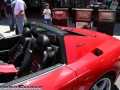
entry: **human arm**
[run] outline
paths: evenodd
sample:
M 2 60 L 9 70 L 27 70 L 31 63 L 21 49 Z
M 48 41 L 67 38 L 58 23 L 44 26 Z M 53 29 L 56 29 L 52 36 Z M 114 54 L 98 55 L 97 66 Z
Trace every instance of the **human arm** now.
M 4 7 L 5 16 L 8 17 L 8 15 L 6 11 L 6 7 Z
M 16 18 L 14 13 L 15 5 L 15 3 L 17 2 L 13 1 L 11 6 L 12 8 L 12 12 L 14 16 L 14 18 Z
M 23 11 L 24 10 L 20 10 L 19 14 L 14 17 L 18 18 L 22 15 Z
M 6 5 L 7 7 L 5 0 L 3 3 L 5 15 L 7 18 L 8 16 L 6 9 Z
M 44 9 L 43 14 L 44 16 L 46 13 L 46 9 Z
M 26 3 L 24 1 L 24 9 L 27 9 Z
M 51 10 L 49 8 L 49 14 L 51 14 Z
M 24 6 L 24 9 L 27 9 L 27 6 Z

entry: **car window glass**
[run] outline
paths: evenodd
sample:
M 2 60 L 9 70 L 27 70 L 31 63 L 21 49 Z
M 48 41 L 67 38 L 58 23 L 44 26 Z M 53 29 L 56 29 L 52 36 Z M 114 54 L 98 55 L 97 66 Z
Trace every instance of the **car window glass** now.
M 43 34 L 44 35 L 48 36 L 48 37 L 50 40 L 52 44 L 57 45 L 58 45 L 58 38 L 57 40 L 58 34 L 56 32 L 50 29 L 48 29 L 45 27 L 37 25 L 32 25 L 32 29 L 31 27 L 32 32 L 33 32 L 37 35 Z
M 41 34 L 55 34 L 57 33 L 53 31 L 44 27 L 36 25 L 33 25 L 32 30 L 33 31 L 38 35 Z

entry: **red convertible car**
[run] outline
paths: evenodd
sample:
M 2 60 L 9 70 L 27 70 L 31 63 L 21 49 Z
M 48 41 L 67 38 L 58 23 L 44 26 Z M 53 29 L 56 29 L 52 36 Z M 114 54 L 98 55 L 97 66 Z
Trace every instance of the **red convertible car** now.
M 111 90 L 113 85 L 119 76 L 120 72 L 120 40 L 117 39 L 111 36 L 94 31 L 90 30 L 80 29 L 69 27 L 55 26 L 51 26 L 43 23 L 33 22 L 31 23 L 27 23 L 24 25 L 24 29 L 21 35 L 16 35 L 9 37 L 4 37 L 1 33 L 0 38 L 0 88 L 7 88 L 6 90 L 10 89 L 19 88 L 19 90 L 25 89 L 26 90 L 39 90 Z

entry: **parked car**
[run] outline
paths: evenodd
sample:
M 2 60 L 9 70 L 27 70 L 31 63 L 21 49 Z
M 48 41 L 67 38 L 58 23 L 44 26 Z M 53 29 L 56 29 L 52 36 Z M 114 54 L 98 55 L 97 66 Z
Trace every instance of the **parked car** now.
M 51 26 L 43 23 L 37 22 L 30 22 L 32 23 L 27 23 L 24 25 L 24 29 L 22 35 L 16 35 L 9 37 L 5 38 L 3 37 L 5 36 L 1 35 L 0 42 L 0 74 L 0 87 L 4 88 L 8 87 L 13 88 L 39 88 L 39 90 L 111 90 L 112 87 L 115 82 L 119 76 L 120 72 L 120 40 L 108 35 L 94 31 L 91 30 L 81 29 L 71 27 L 55 26 Z M 33 89 L 36 90 L 38 89 Z

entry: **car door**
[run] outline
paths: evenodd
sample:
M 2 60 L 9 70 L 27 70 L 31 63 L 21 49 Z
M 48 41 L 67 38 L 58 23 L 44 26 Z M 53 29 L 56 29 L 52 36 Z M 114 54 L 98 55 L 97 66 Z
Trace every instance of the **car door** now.
M 50 67 L 35 73 L 29 75 L 15 80 L 5 84 L 2 86 L 20 86 L 22 88 L 26 88 L 28 90 L 29 88 L 29 87 L 34 90 L 34 89 L 39 90 L 76 90 L 75 87 L 77 83 L 77 79 L 76 74 L 73 70 L 68 67 L 66 66 L 68 65 L 62 64 L 57 64 L 55 65 Z M 30 87 L 31 86 L 33 87 Z

